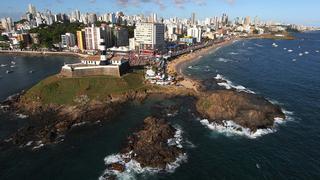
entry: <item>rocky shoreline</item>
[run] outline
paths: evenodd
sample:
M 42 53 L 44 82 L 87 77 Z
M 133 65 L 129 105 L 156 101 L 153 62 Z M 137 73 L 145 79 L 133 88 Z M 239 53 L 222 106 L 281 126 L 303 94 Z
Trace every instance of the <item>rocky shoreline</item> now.
M 14 114 L 22 114 L 28 117 L 28 125 L 20 129 L 5 140 L 0 143 L 0 148 L 11 146 L 27 147 L 32 149 L 36 149 L 45 145 L 61 142 L 70 129 L 76 126 L 87 124 L 93 124 L 105 121 L 112 120 L 115 116 L 119 114 L 121 108 L 127 101 L 143 101 L 147 96 L 147 94 L 143 92 L 131 92 L 115 97 L 110 96 L 108 99 L 101 101 L 91 100 L 93 101 L 86 101 L 86 96 L 81 96 L 81 102 L 76 105 L 66 105 L 46 104 L 46 105 L 36 102 L 26 102 L 22 99 L 23 93 L 12 96 L 6 100 L 1 105 L 1 110 L 7 112 Z
M 141 129 L 132 135 L 128 137 L 127 141 L 127 145 L 123 149 L 120 154 L 114 156 L 110 156 L 105 159 L 107 168 L 103 175 L 99 179 L 111 179 L 116 178 L 117 175 L 125 172 L 126 171 L 137 171 L 130 166 L 130 164 L 134 163 L 136 167 L 140 169 L 140 171 L 146 170 L 147 171 L 170 171 L 170 165 L 178 160 L 180 156 L 185 156 L 184 150 L 180 143 L 181 139 L 181 135 L 178 130 L 171 126 L 166 120 L 153 117 L 147 117 L 144 121 Z

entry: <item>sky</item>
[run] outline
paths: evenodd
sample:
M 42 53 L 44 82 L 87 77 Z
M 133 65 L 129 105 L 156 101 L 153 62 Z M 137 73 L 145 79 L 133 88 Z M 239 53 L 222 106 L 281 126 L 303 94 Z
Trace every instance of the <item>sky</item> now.
M 206 17 L 211 17 L 221 15 L 222 13 L 226 13 L 232 18 L 249 16 L 253 17 L 257 16 L 262 20 L 271 20 L 276 22 L 292 23 L 313 26 L 320 26 L 320 15 L 319 11 L 320 7 L 320 0 L 0 0 L 1 4 L 0 9 L 0 17 L 9 16 L 16 20 L 20 18 L 23 13 L 26 12 L 28 4 L 32 4 L 36 6 L 38 10 L 43 11 L 41 10 L 49 9 L 56 13 L 62 12 L 69 13 L 77 8 L 82 12 L 94 12 L 100 14 L 110 12 L 122 11 L 126 14 L 130 15 L 143 13 L 147 15 L 153 12 L 157 13 L 159 17 L 175 17 L 189 18 L 192 12 L 195 12 L 197 19 L 203 19 Z

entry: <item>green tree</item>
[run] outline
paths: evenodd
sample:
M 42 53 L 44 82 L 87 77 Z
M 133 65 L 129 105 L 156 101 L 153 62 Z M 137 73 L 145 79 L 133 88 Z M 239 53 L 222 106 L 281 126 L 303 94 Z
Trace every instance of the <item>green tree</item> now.
M 9 40 L 8 36 L 4 35 L 3 35 L 1 36 L 0 37 L 0 41 L 9 41 Z
M 19 48 L 21 51 L 25 49 L 26 48 L 26 44 L 22 41 L 19 41 Z

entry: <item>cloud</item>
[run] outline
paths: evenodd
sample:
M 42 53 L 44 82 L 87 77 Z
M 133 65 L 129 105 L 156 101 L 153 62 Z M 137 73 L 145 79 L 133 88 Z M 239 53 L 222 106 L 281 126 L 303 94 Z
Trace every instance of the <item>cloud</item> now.
M 138 7 L 142 4 L 145 3 L 153 3 L 159 6 L 160 9 L 166 9 L 165 0 L 116 0 L 117 4 L 118 4 L 125 7 L 131 6 L 135 6 Z M 184 8 L 184 6 L 188 3 L 193 3 L 197 5 L 201 6 L 205 5 L 207 0 L 167 0 L 170 1 L 177 7 L 180 8 Z M 221 0 L 231 5 L 232 4 L 234 4 L 236 0 Z
M 231 5 L 235 3 L 237 1 L 235 0 L 223 0 L 226 2 Z

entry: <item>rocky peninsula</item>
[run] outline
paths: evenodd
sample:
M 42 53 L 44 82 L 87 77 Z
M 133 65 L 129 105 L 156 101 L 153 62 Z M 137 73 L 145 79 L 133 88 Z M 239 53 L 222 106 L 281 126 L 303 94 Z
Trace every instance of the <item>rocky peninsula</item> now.
M 69 78 L 61 77 L 57 75 L 45 79 L 29 90 L 20 95 L 10 99 L 1 104 L 4 110 L 29 116 L 29 125 L 19 130 L 1 143 L 3 144 L 34 148 L 48 144 L 60 142 L 69 130 L 76 126 L 88 123 L 96 123 L 111 120 L 116 116 L 123 105 L 130 101 L 142 101 L 151 94 L 162 94 L 165 98 L 169 98 L 177 96 L 191 96 L 196 99 L 195 106 L 198 113 L 201 118 L 207 118 L 211 122 L 219 123 L 223 124 L 223 120 L 231 120 L 239 125 L 249 129 L 254 132 L 259 129 L 270 128 L 274 125 L 275 118 L 286 119 L 280 107 L 271 103 L 261 96 L 244 92 L 240 92 L 232 88 L 227 90 L 218 84 L 226 82 L 221 79 L 217 79 L 206 81 L 200 81 L 194 80 L 184 75 L 181 70 L 182 64 L 196 60 L 198 60 L 201 56 L 214 51 L 221 47 L 234 42 L 234 39 L 214 46 L 199 50 L 190 54 L 181 56 L 169 63 L 168 68 L 169 73 L 178 77 L 175 85 L 166 87 L 151 85 L 144 81 L 143 72 L 132 72 L 120 78 L 108 77 L 109 76 L 99 77 Z M 141 164 L 153 165 L 152 161 L 145 161 L 141 159 Z M 156 149 L 157 144 L 151 144 Z M 149 119 L 148 122 L 156 122 Z M 153 154 L 149 152 L 140 151 L 146 153 Z

